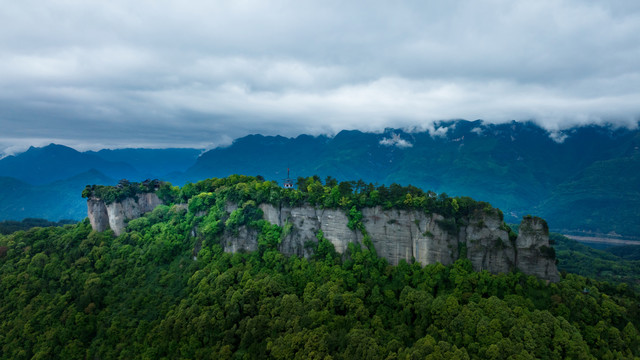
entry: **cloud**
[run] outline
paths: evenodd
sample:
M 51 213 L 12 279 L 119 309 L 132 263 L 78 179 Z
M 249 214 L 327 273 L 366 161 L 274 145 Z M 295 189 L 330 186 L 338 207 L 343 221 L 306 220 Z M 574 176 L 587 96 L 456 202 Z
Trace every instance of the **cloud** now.
M 406 140 L 401 138 L 399 134 L 393 133 L 395 134 L 392 134 L 391 138 L 383 138 L 383 139 L 379 141 L 379 144 L 387 146 L 394 146 L 400 148 L 408 148 L 413 147 L 413 144 Z
M 564 133 L 557 131 L 553 131 L 549 133 L 549 137 L 555 142 L 560 144 L 564 142 L 567 139 L 568 135 Z
M 210 147 L 222 140 L 254 133 L 285 135 L 335 133 L 345 128 L 379 131 L 387 127 L 429 129 L 433 136 L 446 135 L 446 128 L 434 128 L 435 121 L 451 119 L 482 119 L 489 124 L 517 120 L 534 120 L 552 133 L 577 125 L 596 123 L 637 126 L 640 114 L 640 6 L 632 1 L 543 0 L 534 2 L 497 0 L 436 3 L 414 2 L 392 3 L 381 1 L 363 3 L 274 1 L 192 2 L 188 6 L 178 1 L 40 2 L 28 0 L 4 4 L 0 19 L 0 148 L 9 148 L 41 139 L 46 143 L 56 140 L 81 147 L 147 145 Z

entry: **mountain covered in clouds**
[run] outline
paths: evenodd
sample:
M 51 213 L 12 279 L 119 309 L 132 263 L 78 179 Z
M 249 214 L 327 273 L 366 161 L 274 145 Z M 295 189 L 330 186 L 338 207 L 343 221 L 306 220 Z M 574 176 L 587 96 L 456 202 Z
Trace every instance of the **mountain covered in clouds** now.
M 40 216 L 54 221 L 67 217 L 78 219 L 86 217 L 86 209 L 80 194 L 85 185 L 91 183 L 115 183 L 120 177 L 138 181 L 148 178 L 158 178 L 178 185 L 211 177 L 225 177 L 232 174 L 260 175 L 282 183 L 290 167 L 292 178 L 307 177 L 316 174 L 323 178 L 331 176 L 341 181 L 361 179 L 368 183 L 412 185 L 452 196 L 468 196 L 491 203 L 504 210 L 506 222 L 519 220 L 523 215 L 531 214 L 545 217 L 553 230 L 615 233 L 640 237 L 640 131 L 599 126 L 580 127 L 552 133 L 532 123 L 486 124 L 480 121 L 452 121 L 439 123 L 428 131 L 408 131 L 388 129 L 380 133 L 367 133 L 355 130 L 343 131 L 332 137 L 301 135 L 295 138 L 276 136 L 251 135 L 237 139 L 230 146 L 213 149 L 199 155 L 201 151 L 194 149 L 124 149 L 82 153 L 59 145 L 52 145 L 0 160 L 1 191 L 0 220 Z M 49 212 L 34 212 L 38 205 L 21 195 L 26 192 L 44 197 L 53 196 L 66 206 L 63 210 L 51 205 Z M 68 192 L 68 196 L 46 190 L 48 186 Z M 103 178 L 80 180 L 87 172 Z

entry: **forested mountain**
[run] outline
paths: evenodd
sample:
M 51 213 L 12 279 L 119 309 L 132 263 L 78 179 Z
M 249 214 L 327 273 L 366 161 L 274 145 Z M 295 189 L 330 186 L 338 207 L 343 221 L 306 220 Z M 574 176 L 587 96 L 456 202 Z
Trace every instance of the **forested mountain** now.
M 616 246 L 603 250 L 598 250 L 565 237 L 559 234 L 551 234 L 551 238 L 559 263 L 559 270 L 566 272 L 578 274 L 591 278 L 632 287 L 636 292 L 640 291 L 640 246 L 636 245 Z
M 318 206 L 346 206 L 342 199 L 334 199 L 333 188 L 340 190 L 340 185 L 325 186 L 310 178 L 311 194 L 286 190 L 257 178 L 236 176 L 225 179 L 213 179 L 178 188 L 162 185 L 157 194 L 168 202 L 137 220 L 130 220 L 126 231 L 116 238 L 111 231 L 93 232 L 88 220 L 64 227 L 37 228 L 0 237 L 0 349 L 2 357 L 16 359 L 39 358 L 158 358 L 229 359 L 233 358 L 434 359 L 498 359 L 631 358 L 640 356 L 640 298 L 629 286 L 616 286 L 571 274 L 552 284 L 518 272 L 496 275 L 472 270 L 470 261 L 462 258 L 449 266 L 401 262 L 392 267 L 368 241 L 362 246 L 352 243 L 342 257 L 320 233 L 309 258 L 287 257 L 275 249 L 288 229 L 260 220 L 253 198 L 272 202 L 319 201 Z M 245 225 L 259 232 L 259 246 L 254 252 L 225 253 L 221 244 L 223 234 Z M 437 197 L 425 208 L 452 212 L 473 211 L 475 204 L 485 209 L 488 205 L 469 201 L 469 208 L 456 206 L 461 199 Z M 409 192 L 388 199 L 392 208 L 417 205 L 406 201 L 414 188 L 397 188 Z M 93 187 L 94 195 L 113 195 L 115 200 L 129 189 Z M 230 215 L 222 209 L 230 201 L 244 204 Z M 375 196 L 353 196 L 347 201 L 381 201 Z M 358 229 L 357 205 L 350 218 Z M 186 202 L 187 206 L 170 205 Z
M 126 149 L 105 149 L 95 152 L 88 151 L 87 154 L 94 154 L 107 161 L 127 163 L 136 169 L 141 175 L 138 179 L 150 178 L 165 178 L 170 174 L 184 171 L 194 164 L 202 150 L 196 149 L 181 148 L 161 149 L 128 148 Z M 124 177 L 129 178 L 130 177 L 122 176 L 117 178 L 119 179 Z M 130 179 L 137 179 L 132 177 Z
M 413 185 L 439 193 L 470 196 L 476 199 L 490 202 L 503 210 L 508 221 L 516 221 L 528 213 L 545 217 L 553 230 L 560 231 L 614 233 L 640 238 L 640 131 L 602 126 L 587 126 L 551 133 L 532 123 L 515 122 L 497 125 L 459 120 L 438 123 L 429 131 L 408 132 L 390 128 L 381 133 L 366 133 L 358 131 L 343 131 L 332 137 L 302 135 L 294 137 L 251 135 L 238 139 L 228 147 L 216 148 L 197 156 L 200 151 L 192 149 L 123 149 L 81 153 L 69 148 L 53 145 L 40 149 L 33 148 L 22 154 L 0 160 L 0 174 L 35 184 L 49 183 L 57 179 L 64 180 L 93 168 L 115 181 L 123 178 L 138 181 L 148 178 L 157 178 L 179 184 L 211 177 L 222 177 L 237 173 L 258 175 L 282 183 L 290 167 L 293 179 L 317 174 L 323 179 L 330 174 L 340 180 L 361 179 L 368 183 Z M 0 213 L 0 219 L 21 220 L 18 216 L 37 217 L 42 215 L 14 209 L 35 208 L 34 204 L 20 202 L 20 195 L 1 187 L 0 194 L 13 207 Z M 83 203 L 76 195 L 83 185 L 64 197 L 68 208 L 80 209 Z M 85 217 L 85 211 L 79 211 L 70 216 L 78 221 Z M 51 212 L 51 221 L 69 216 Z
M 25 152 L 14 156 L 9 156 L 0 160 L 0 176 L 12 177 L 33 185 L 42 185 L 65 179 L 94 169 L 111 178 L 136 178 L 141 175 L 135 168 L 124 162 L 116 162 L 108 161 L 94 154 L 83 153 L 62 145 L 51 144 L 41 148 L 32 147 Z
M 236 173 L 262 174 L 266 178 L 281 181 L 286 175 L 287 167 L 291 168 L 293 177 L 317 174 L 323 177 L 331 175 L 341 180 L 361 178 L 368 182 L 410 184 L 423 188 L 452 195 L 467 195 L 479 200 L 489 201 L 502 209 L 508 219 L 515 220 L 530 212 L 546 217 L 552 229 L 619 233 L 640 236 L 640 131 L 594 126 L 582 127 L 552 134 L 532 123 L 486 124 L 482 121 L 441 122 L 432 132 L 407 132 L 391 129 L 379 134 L 345 130 L 334 137 L 318 137 L 300 136 L 296 138 L 250 136 L 236 140 L 230 147 L 210 150 L 199 157 L 195 165 L 187 171 L 184 179 L 193 181 L 210 176 L 226 176 Z
M 28 230 L 35 227 L 40 227 L 61 226 L 75 224 L 76 222 L 72 220 L 64 220 L 56 222 L 49 221 L 45 219 L 33 218 L 26 218 L 21 221 L 16 221 L 10 220 L 0 221 L 0 234 L 10 234 L 22 230 Z
M 65 219 L 81 220 L 87 216 L 86 202 L 79 194 L 87 184 L 113 185 L 120 179 L 143 180 L 147 178 L 158 178 L 177 171 L 183 171 L 193 164 L 201 150 L 193 149 L 126 149 L 80 152 L 65 146 L 52 144 L 42 148 L 31 148 L 24 153 L 0 159 L 0 220 L 20 220 L 24 218 L 43 218 L 54 221 Z
M 87 214 L 86 201 L 82 199 L 79 192 L 88 184 L 97 183 L 108 185 L 115 185 L 116 181 L 107 177 L 96 170 L 90 170 L 65 180 L 56 181 L 49 184 L 37 186 L 25 183 L 12 178 L 0 177 L 0 219 L 9 220 L 20 220 L 26 218 L 41 218 L 53 221 L 68 219 L 75 220 L 83 219 Z

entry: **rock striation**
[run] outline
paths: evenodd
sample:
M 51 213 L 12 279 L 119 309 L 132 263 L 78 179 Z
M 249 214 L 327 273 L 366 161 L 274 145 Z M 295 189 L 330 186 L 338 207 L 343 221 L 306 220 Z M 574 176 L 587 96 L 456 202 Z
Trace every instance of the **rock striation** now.
M 543 219 L 528 216 L 523 219 L 519 228 L 519 234 L 516 242 L 517 254 L 516 252 L 518 268 L 525 273 L 554 281 L 559 281 L 559 276 L 555 261 L 549 261 L 552 252 L 555 258 L 555 251 L 549 246 L 549 231 L 547 223 Z
M 526 274 L 534 275 L 546 280 L 558 281 L 559 277 L 554 256 L 550 255 L 548 228 L 545 221 L 539 218 L 525 217 L 520 226 L 520 233 L 516 239 L 510 238 L 499 210 L 479 211 L 452 226 L 449 220 L 438 214 L 427 214 L 423 212 L 393 209 L 385 210 L 380 207 L 362 208 L 363 224 L 379 256 L 386 258 L 394 266 L 402 260 L 409 262 L 414 260 L 424 265 L 439 262 L 445 265 L 451 264 L 462 256 L 467 256 L 476 271 L 486 270 L 492 273 L 504 273 L 517 269 Z M 336 209 L 317 209 L 311 206 L 277 208 L 270 204 L 260 204 L 264 219 L 271 223 L 284 227 L 288 225 L 291 229 L 281 243 L 278 249 L 286 255 L 311 256 L 308 243 L 318 243 L 317 234 L 321 230 L 324 237 L 334 245 L 336 251 L 343 254 L 350 242 L 361 243 L 364 237 L 361 233 L 348 227 L 349 218 L 344 211 Z M 234 252 L 241 250 L 250 251 L 257 249 L 257 233 L 241 228 L 237 236 L 225 234 L 223 244 L 225 251 Z M 228 204 L 226 211 L 231 212 L 238 207 L 234 204 Z
M 438 214 L 427 214 L 423 212 L 392 209 L 387 211 L 380 207 L 362 209 L 364 228 L 370 237 L 379 256 L 386 258 L 391 265 L 396 265 L 402 260 L 409 262 L 416 261 L 424 265 L 440 262 L 445 265 L 451 264 L 462 256 L 467 256 L 476 271 L 486 270 L 492 273 L 504 273 L 517 269 L 526 274 L 534 275 L 546 280 L 560 281 L 554 258 L 544 249 L 550 249 L 549 243 L 548 228 L 545 221 L 539 218 L 525 217 L 520 226 L 520 233 L 516 239 L 511 240 L 498 210 L 478 211 L 452 227 L 446 218 Z M 336 209 L 317 209 L 311 206 L 277 208 L 269 204 L 260 204 L 264 219 L 274 224 L 284 227 L 288 225 L 291 229 L 280 245 L 279 250 L 288 255 L 311 256 L 308 243 L 317 243 L 317 233 L 322 230 L 324 238 L 331 242 L 338 253 L 345 253 L 350 242 L 361 243 L 364 237 L 361 233 L 348 227 L 349 218 L 344 211 Z M 225 235 L 224 251 L 235 252 L 240 250 L 251 251 L 257 249 L 257 234 L 241 228 L 238 237 Z M 227 208 L 228 213 L 235 210 L 238 206 L 230 204 Z
M 138 218 L 144 214 L 151 211 L 157 206 L 162 204 L 162 202 L 155 193 L 142 193 L 133 198 L 128 198 L 108 204 L 98 198 L 90 198 L 87 200 L 88 212 L 88 216 L 93 229 L 97 231 L 113 230 L 116 236 L 120 235 L 124 231 L 127 221 Z
M 503 273 L 518 269 L 526 274 L 533 275 L 549 281 L 558 281 L 559 277 L 552 248 L 550 248 L 547 224 L 541 218 L 524 217 L 517 238 L 510 237 L 499 210 L 478 211 L 456 222 L 434 213 L 429 214 L 414 210 L 384 209 L 380 207 L 362 208 L 362 223 L 379 256 L 386 258 L 393 266 L 404 260 L 408 262 L 416 261 L 424 265 L 438 262 L 448 266 L 461 257 L 468 257 L 476 271 L 486 270 L 492 273 Z M 288 229 L 278 248 L 283 254 L 307 257 L 312 256 L 312 245 L 318 242 L 318 232 L 322 232 L 324 238 L 331 242 L 338 253 L 345 254 L 349 243 L 363 243 L 364 235 L 359 231 L 348 228 L 349 217 L 342 209 L 320 209 L 307 205 L 295 207 L 277 207 L 270 204 L 259 204 L 264 220 Z M 87 202 L 90 221 L 94 230 L 101 231 L 111 228 L 117 236 L 124 231 L 127 220 L 134 219 L 151 210 L 163 202 L 153 193 L 141 194 L 136 200 L 132 198 L 106 205 L 99 199 L 90 198 Z M 226 252 L 253 251 L 258 249 L 258 232 L 246 226 L 241 226 L 233 231 L 227 230 L 222 234 L 221 244 Z M 227 203 L 225 210 L 229 214 L 238 208 L 237 204 Z

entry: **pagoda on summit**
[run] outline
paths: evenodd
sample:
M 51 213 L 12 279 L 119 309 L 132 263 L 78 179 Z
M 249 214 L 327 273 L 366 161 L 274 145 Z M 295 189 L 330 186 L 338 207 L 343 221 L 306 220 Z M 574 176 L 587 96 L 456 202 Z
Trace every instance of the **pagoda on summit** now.
M 288 167 L 287 172 L 287 178 L 284 179 L 284 183 L 283 187 L 286 189 L 292 189 L 294 186 L 293 180 L 290 177 L 289 173 L 290 171 Z

